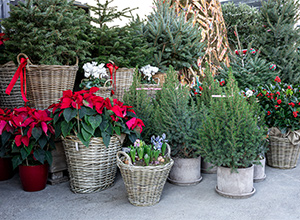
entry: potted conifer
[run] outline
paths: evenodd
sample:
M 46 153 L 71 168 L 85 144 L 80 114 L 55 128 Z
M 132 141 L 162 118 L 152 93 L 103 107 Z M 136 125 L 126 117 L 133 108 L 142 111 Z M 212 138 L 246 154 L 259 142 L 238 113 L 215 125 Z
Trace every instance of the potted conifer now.
M 256 158 L 259 153 L 261 144 L 265 135 L 257 126 L 257 118 L 255 118 L 253 109 L 239 93 L 239 89 L 235 80 L 230 71 L 227 86 L 224 90 L 226 95 L 224 98 L 212 99 L 209 110 L 209 114 L 205 115 L 205 119 L 202 126 L 199 130 L 199 137 L 198 144 L 201 145 L 200 152 L 204 156 L 206 161 L 218 166 L 217 171 L 217 181 L 216 192 L 223 196 L 233 198 L 244 198 L 249 197 L 255 193 L 255 189 L 253 186 L 253 163 L 257 163 Z
M 205 107 L 198 109 L 193 100 L 190 99 L 189 92 L 189 88 L 180 84 L 178 81 L 178 75 L 171 66 L 167 73 L 167 77 L 162 90 L 158 91 L 155 104 L 155 112 L 153 116 L 153 121 L 152 128 L 158 133 L 165 133 L 168 138 L 169 144 L 171 148 L 171 155 L 174 161 L 174 165 L 170 173 L 168 180 L 172 183 L 179 185 L 193 185 L 198 183 L 202 180 L 201 171 L 201 158 L 198 149 L 200 147 L 195 144 L 195 140 L 198 136 L 197 128 L 202 127 L 202 121 L 205 110 Z
M 18 6 L 10 5 L 10 16 L 2 21 L 1 26 L 6 30 L 6 36 L 10 39 L 4 43 L 10 59 L 16 62 L 17 54 L 23 53 L 23 57 L 28 58 L 23 60 L 19 59 L 19 64 L 26 65 L 27 71 L 26 73 L 27 77 L 28 99 L 31 106 L 41 109 L 45 109 L 51 104 L 60 98 L 62 90 L 73 89 L 75 79 L 78 68 L 78 58 L 83 58 L 88 54 L 87 49 L 91 44 L 85 40 L 84 32 L 89 25 L 85 12 L 73 5 L 73 1 L 63 0 L 51 0 L 47 1 L 41 0 L 26 0 L 25 2 L 19 1 Z

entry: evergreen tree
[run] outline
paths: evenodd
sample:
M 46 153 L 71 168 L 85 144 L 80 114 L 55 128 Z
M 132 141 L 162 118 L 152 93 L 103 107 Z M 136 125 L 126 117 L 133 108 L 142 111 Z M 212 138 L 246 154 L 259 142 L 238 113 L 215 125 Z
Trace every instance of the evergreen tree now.
M 300 58 L 297 50 L 300 44 L 300 29 L 295 25 L 299 19 L 299 9 L 300 5 L 299 0 L 269 0 L 266 2 L 262 2 L 261 12 L 263 23 L 263 27 L 260 27 L 260 35 L 258 39 L 260 44 L 262 47 L 262 56 L 267 59 L 267 61 L 276 65 L 280 73 L 280 78 L 287 83 L 293 83 L 299 81 L 300 77 Z
M 26 0 L 25 3 L 19 1 L 18 6 L 10 5 L 11 10 L 9 18 L 4 19 L 1 23 L 9 40 L 5 42 L 6 48 L 12 61 L 16 60 L 16 56 L 21 52 L 27 54 L 34 64 L 63 65 L 70 65 L 75 64 L 76 56 L 82 59 L 88 54 L 87 48 L 88 49 L 90 45 L 85 39 L 87 38 L 85 31 L 89 25 L 85 12 L 73 5 L 73 1 L 63 0 Z
M 172 156 L 183 158 L 190 158 L 200 156 L 197 154 L 198 148 L 196 145 L 191 145 L 194 143 L 198 136 L 197 128 L 202 127 L 202 120 L 205 108 L 203 107 L 200 112 L 192 99 L 190 101 L 189 92 L 189 88 L 186 87 L 179 84 L 177 74 L 171 66 L 167 73 L 166 80 L 162 89 L 157 92 L 157 100 L 155 104 L 155 112 L 153 116 L 153 127 L 156 131 L 156 135 L 160 135 L 164 133 L 167 135 L 168 143 L 170 144 Z
M 239 94 L 240 89 L 239 89 L 233 76 L 230 72 L 228 83 L 225 90 L 226 97 L 212 99 L 211 105 L 209 109 L 210 114 L 206 115 L 202 127 L 198 130 L 199 134 L 199 139 L 196 140 L 196 146 L 201 146 L 200 150 L 201 156 L 205 157 L 206 161 L 218 166 L 225 166 L 235 170 L 242 167 L 245 168 L 250 166 L 260 153 L 261 147 L 260 149 L 261 143 L 265 134 L 258 128 L 253 105 L 249 105 L 244 97 Z
M 150 47 L 155 48 L 154 52 L 155 66 L 159 67 L 162 71 L 166 71 L 171 64 L 176 70 L 178 70 L 193 68 L 198 70 L 197 59 L 203 55 L 203 48 L 204 44 L 200 42 L 202 37 L 198 24 L 194 25 L 192 19 L 186 21 L 183 12 L 179 16 L 175 11 L 175 7 L 171 5 L 171 0 L 157 0 L 155 3 L 155 9 L 148 17 L 147 23 L 145 27 L 145 37 L 146 37 Z
M 151 136 L 155 134 L 154 131 L 152 120 L 154 112 L 154 105 L 153 105 L 151 97 L 148 97 L 147 94 L 146 90 L 135 90 L 138 88 L 143 88 L 141 82 L 141 77 L 138 71 L 138 68 L 136 67 L 135 73 L 133 77 L 133 82 L 128 92 L 126 93 L 125 94 L 123 98 L 126 105 L 133 106 L 134 111 L 135 111 L 137 116 L 144 122 L 145 126 L 141 134 L 142 140 L 143 140 L 147 143 L 151 143 Z

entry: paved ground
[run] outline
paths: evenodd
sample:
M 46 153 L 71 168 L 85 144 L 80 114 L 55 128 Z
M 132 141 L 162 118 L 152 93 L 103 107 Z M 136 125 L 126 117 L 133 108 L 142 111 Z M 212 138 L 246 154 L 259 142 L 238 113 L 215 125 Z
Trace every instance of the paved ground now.
M 230 199 L 219 196 L 214 190 L 216 183 L 216 174 L 203 174 L 203 179 L 201 183 L 195 186 L 185 187 L 181 187 L 166 183 L 160 202 L 152 207 L 136 207 L 130 204 L 127 199 L 125 187 L 120 174 L 117 175 L 116 182 L 113 187 L 104 191 L 92 194 L 75 194 L 70 191 L 68 182 L 53 186 L 49 185 L 43 191 L 30 193 L 22 190 L 18 175 L 7 181 L 0 182 L 0 220 L 36 220 L 81 219 L 85 220 L 94 219 L 107 219 L 136 220 L 140 219 L 145 220 L 166 220 L 170 219 L 175 220 L 195 219 L 240 220 L 293 220 L 300 219 L 300 165 L 298 161 L 298 167 L 291 170 L 283 170 L 266 167 L 267 179 L 263 182 L 254 184 L 257 191 L 251 198 L 245 199 Z

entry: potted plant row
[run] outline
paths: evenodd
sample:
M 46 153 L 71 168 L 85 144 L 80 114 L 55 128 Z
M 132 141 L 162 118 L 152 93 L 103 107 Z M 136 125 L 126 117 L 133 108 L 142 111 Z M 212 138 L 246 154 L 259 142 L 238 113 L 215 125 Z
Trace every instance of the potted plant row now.
M 127 106 L 116 99 L 99 97 L 94 94 L 100 88 L 93 87 L 89 90 L 84 90 L 73 93 L 71 90 L 64 91 L 59 103 L 51 105 L 53 116 L 53 121 L 56 137 L 62 136 L 70 178 L 70 186 L 72 191 L 76 193 L 89 193 L 103 190 L 113 185 L 116 173 L 116 153 L 121 150 L 120 134 L 127 134 L 129 138 L 133 143 L 140 134 L 134 130 L 137 126 L 142 132 L 143 121 L 136 117 L 135 113 L 131 106 Z
M 127 190 L 128 198 L 130 203 L 136 206 L 150 206 L 155 204 L 159 202 L 161 194 L 170 171 L 173 165 L 174 161 L 170 157 L 170 149 L 169 145 L 164 142 L 155 143 L 155 145 L 147 145 L 141 140 L 137 139 L 133 146 L 130 146 L 128 152 L 119 151 L 117 154 L 117 164 L 120 169 L 122 177 L 124 181 Z
M 22 185 L 25 191 L 38 191 L 45 188 L 48 176 L 48 166 L 51 164 L 52 160 L 51 150 L 55 148 L 54 142 L 53 140 L 54 130 L 51 123 L 52 119 L 48 110 L 38 110 L 28 107 L 22 107 L 11 110 L 13 111 L 8 110 L 1 116 L 0 123 L 0 133 L 2 141 L 2 147 L 9 147 L 9 154 L 12 158 L 12 164 L 14 169 L 19 167 L 19 172 Z

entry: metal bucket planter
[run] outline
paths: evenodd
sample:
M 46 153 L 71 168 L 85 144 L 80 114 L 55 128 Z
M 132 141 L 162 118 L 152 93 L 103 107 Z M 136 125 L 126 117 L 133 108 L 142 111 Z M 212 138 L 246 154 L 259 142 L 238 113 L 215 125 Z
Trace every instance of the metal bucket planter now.
M 253 180 L 255 183 L 259 182 L 263 182 L 261 181 L 265 180 L 266 176 L 265 171 L 265 166 L 266 160 L 264 156 L 263 159 L 260 160 L 261 166 L 260 164 L 256 165 L 254 165 L 254 173 Z
M 170 183 L 177 185 L 184 186 L 194 185 L 198 184 L 202 180 L 201 171 L 201 157 L 197 157 L 199 158 L 173 158 L 174 162 L 174 165 L 170 172 L 168 179 Z
M 231 170 L 231 168 L 223 167 L 218 167 L 217 170 L 217 185 L 215 188 L 216 191 L 219 195 L 230 198 L 246 198 L 250 197 L 254 194 L 256 190 L 253 186 L 253 180 L 254 166 L 252 165 L 251 167 L 247 168 L 241 168 L 237 169 L 238 173 L 234 171 Z

